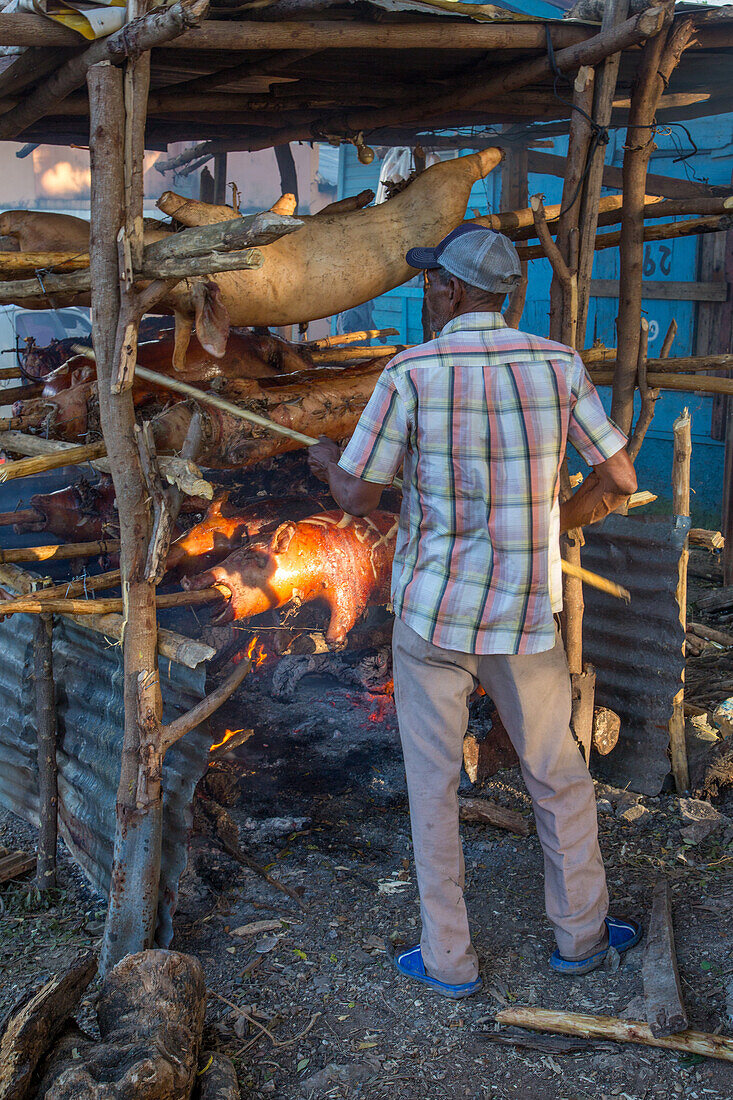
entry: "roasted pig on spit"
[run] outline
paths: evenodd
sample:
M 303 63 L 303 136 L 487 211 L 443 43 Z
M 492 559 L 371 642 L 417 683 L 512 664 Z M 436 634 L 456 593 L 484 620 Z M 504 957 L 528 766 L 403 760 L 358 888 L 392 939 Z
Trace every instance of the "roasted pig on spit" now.
M 229 504 L 228 494 L 224 494 L 211 504 L 203 520 L 182 535 L 171 545 L 167 560 L 167 569 L 182 576 L 197 572 L 220 561 L 233 551 L 247 546 L 266 526 L 274 526 L 285 516 L 296 520 L 314 513 L 322 507 L 324 502 L 315 497 L 265 499 L 240 507 Z
M 233 382 L 224 393 L 228 400 L 266 417 L 276 423 L 314 437 L 324 434 L 334 439 L 340 439 L 352 433 L 384 367 L 382 360 L 336 371 L 324 369 L 300 376 L 270 380 Z M 301 444 L 240 419 L 231 414 L 201 403 L 198 407 L 204 423 L 202 447 L 197 458 L 199 465 L 210 468 L 239 468 L 253 466 L 276 455 L 301 448 Z M 178 453 L 183 445 L 196 402 L 181 401 L 151 419 L 158 453 Z
M 189 344 L 181 369 L 172 370 L 172 359 L 174 344 L 173 332 L 166 333 L 156 340 L 143 342 L 138 345 L 138 361 L 141 365 L 164 374 L 170 373 L 189 383 L 211 382 L 216 379 L 270 377 L 308 369 L 313 366 L 309 351 L 270 333 L 253 333 L 231 331 L 229 337 L 224 358 L 215 358 L 196 341 Z M 80 341 L 66 338 L 41 348 L 30 339 L 25 349 L 19 353 L 24 374 L 41 380 L 75 357 Z M 95 377 L 93 362 L 90 377 Z
M 44 531 L 66 542 L 96 541 L 107 537 L 114 539 L 119 538 L 119 526 L 114 488 L 111 477 L 104 475 L 95 484 L 81 479 L 75 484 L 48 494 L 35 494 L 30 497 L 27 507 L 18 513 L 0 513 L 0 526 L 13 525 L 16 533 Z M 182 513 L 200 513 L 206 511 L 210 503 L 199 497 L 184 496 Z
M 349 367 L 311 367 L 304 371 L 256 379 L 241 377 L 217 379 L 216 392 L 230 400 L 269 416 L 289 426 L 337 437 L 350 434 L 383 366 L 383 359 Z M 101 436 L 96 378 L 83 357 L 76 357 L 46 377 L 42 397 L 14 402 L 13 415 L 23 420 L 24 429 L 42 429 L 46 437 L 73 443 L 87 442 Z M 252 439 L 252 427 L 226 414 L 202 405 L 207 424 L 204 433 L 204 447 L 197 460 L 200 465 L 222 467 L 249 465 L 298 445 L 285 440 L 272 447 L 272 440 Z M 158 453 L 180 452 L 192 414 L 192 408 L 171 391 L 155 384 L 138 380 L 132 388 L 134 407 L 154 423 Z M 253 458 L 240 462 L 233 452 L 251 451 Z
M 399 518 L 393 513 L 377 511 L 364 518 L 351 517 L 340 511 L 328 511 L 294 522 L 281 523 L 272 535 L 257 538 L 246 547 L 233 553 L 218 565 L 183 582 L 187 589 L 216 587 L 230 599 L 215 621 L 222 622 L 245 619 L 296 601 L 300 605 L 321 599 L 329 606 L 330 618 L 325 640 L 335 648 L 344 647 L 348 633 L 370 605 L 389 602 L 391 572 Z

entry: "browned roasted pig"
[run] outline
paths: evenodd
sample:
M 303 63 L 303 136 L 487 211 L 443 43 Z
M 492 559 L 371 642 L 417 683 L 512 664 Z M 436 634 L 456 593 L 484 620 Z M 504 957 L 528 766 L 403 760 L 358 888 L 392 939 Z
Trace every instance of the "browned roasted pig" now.
M 36 494 L 30 497 L 28 507 L 36 513 L 37 519 L 14 525 L 15 533 L 42 531 L 68 542 L 94 541 L 104 537 L 117 538 L 119 530 L 114 489 L 111 477 L 103 477 L 94 485 L 83 479 L 71 486 L 48 494 Z
M 314 437 L 324 434 L 336 440 L 351 434 L 384 366 L 383 359 L 358 367 L 335 370 L 323 370 L 271 380 L 235 380 L 223 393 L 242 408 L 265 416 L 275 423 Z M 197 459 L 200 465 L 212 468 L 249 467 L 273 456 L 300 448 L 302 444 L 236 417 L 230 413 L 201 404 L 198 408 L 204 421 L 203 446 Z M 195 405 L 194 401 L 175 404 L 151 420 L 158 453 L 179 453 L 186 436 Z
M 363 518 L 349 516 L 340 511 L 328 511 L 294 522 L 283 522 L 271 536 L 257 538 L 247 547 L 235 552 L 218 565 L 184 582 L 186 588 L 218 587 L 230 600 L 216 619 L 220 622 L 249 618 L 271 609 L 282 607 L 296 599 L 300 604 L 322 599 L 328 606 L 331 614 L 326 641 L 337 649 L 345 644 L 347 635 L 369 605 L 388 602 L 392 564 L 399 518 L 392 513 L 377 511 Z
M 177 539 L 170 549 L 167 561 L 167 569 L 185 575 L 196 572 L 219 562 L 234 550 L 247 546 L 264 528 L 275 524 L 286 515 L 291 519 L 299 519 L 319 511 L 323 506 L 323 502 L 315 497 L 263 499 L 243 507 L 237 507 L 228 503 L 228 494 L 224 494 L 211 504 L 203 520 Z

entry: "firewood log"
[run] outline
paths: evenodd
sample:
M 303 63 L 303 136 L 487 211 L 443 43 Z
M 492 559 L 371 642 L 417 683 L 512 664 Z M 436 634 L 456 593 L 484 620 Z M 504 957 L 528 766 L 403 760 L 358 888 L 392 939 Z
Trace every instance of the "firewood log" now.
M 605 1016 L 548 1010 L 527 1006 L 519 1006 L 502 1010 L 495 1015 L 498 1023 L 566 1034 L 624 1042 L 632 1042 L 671 1050 L 675 1050 L 733 1061 L 733 1038 L 690 1030 L 672 1036 L 656 1038 L 646 1023 Z
M 653 1035 L 658 1038 L 684 1032 L 688 1026 L 677 964 L 672 917 L 671 897 L 669 886 L 665 880 L 660 880 L 654 887 L 652 913 L 645 943 L 645 951 L 642 970 L 646 1018 Z
M 235 1068 L 230 1058 L 224 1054 L 216 1052 L 204 1051 L 201 1055 L 201 1067 L 198 1072 L 198 1083 L 199 1087 L 198 1100 L 240 1100 L 241 1095 Z
M 105 977 L 97 1005 L 97 1015 L 101 1041 L 80 1041 L 68 1062 L 56 1059 L 42 1082 L 44 1100 L 157 1100 L 189 1100 L 195 1080 L 205 1008 L 205 987 L 203 971 L 196 958 L 176 952 L 149 950 L 126 956 Z
M 0 1042 L 0 1100 L 24 1100 L 31 1095 L 32 1078 L 37 1066 L 68 1019 L 76 1009 L 83 993 L 96 972 L 96 959 L 90 951 L 79 958 L 66 970 L 54 976 L 41 986 L 27 991 L 8 1013 Z

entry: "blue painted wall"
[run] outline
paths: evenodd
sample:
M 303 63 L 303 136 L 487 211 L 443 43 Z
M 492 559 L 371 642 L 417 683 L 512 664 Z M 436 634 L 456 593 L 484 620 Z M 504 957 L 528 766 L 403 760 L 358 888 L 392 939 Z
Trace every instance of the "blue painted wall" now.
M 724 444 L 710 438 L 713 398 L 666 392 L 658 401 L 653 428 L 649 431 L 637 463 L 640 487 L 659 494 L 659 508 L 669 508 L 672 453 L 671 430 L 674 420 L 686 405 L 693 416 L 693 523 L 718 527 L 721 515 Z M 662 128 L 656 139 L 658 147 L 650 165 L 650 171 L 681 178 L 691 177 L 730 186 L 733 170 L 733 114 L 685 123 L 698 151 L 688 162 L 676 159 L 693 148 L 681 127 Z M 423 293 L 419 278 L 374 301 L 374 318 L 377 326 L 398 328 L 401 342 L 415 343 L 422 339 L 421 306 Z M 670 321 L 675 318 L 679 326 L 672 354 L 682 356 L 694 354 L 696 302 L 645 300 L 642 305 L 650 325 L 650 356 L 657 354 Z M 645 247 L 645 277 L 657 281 L 695 281 L 698 271 L 698 238 L 650 243 Z M 530 278 L 522 328 L 540 335 L 548 335 L 550 268 L 545 259 L 530 263 Z M 339 163 L 338 198 L 353 194 L 369 187 L 376 189 L 379 173 L 379 160 L 368 166 L 360 165 L 353 147 L 342 147 Z M 615 346 L 616 298 L 593 298 L 590 304 L 586 343 L 599 339 L 608 346 Z M 500 210 L 501 170 L 474 185 L 467 208 L 482 214 Z M 562 180 L 554 177 L 530 174 L 529 193 L 544 193 L 547 205 L 561 200 Z M 619 279 L 619 249 L 598 251 L 593 270 L 593 278 Z M 605 162 L 621 166 L 625 132 L 613 131 Z M 559 138 L 553 152 L 566 153 L 566 138 Z M 604 401 L 610 406 L 610 390 L 601 390 Z

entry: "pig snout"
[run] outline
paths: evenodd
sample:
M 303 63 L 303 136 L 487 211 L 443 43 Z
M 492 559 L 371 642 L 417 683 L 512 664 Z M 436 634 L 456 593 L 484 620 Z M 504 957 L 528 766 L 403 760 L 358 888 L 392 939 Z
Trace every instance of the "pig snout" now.
M 215 614 L 214 622 L 224 623 L 257 615 L 275 605 L 276 598 L 268 596 L 269 589 L 268 580 L 271 576 L 273 564 L 266 554 L 258 554 L 245 551 L 232 554 L 224 561 L 200 574 L 183 580 L 182 584 L 188 590 L 216 587 L 229 599 L 224 608 Z

